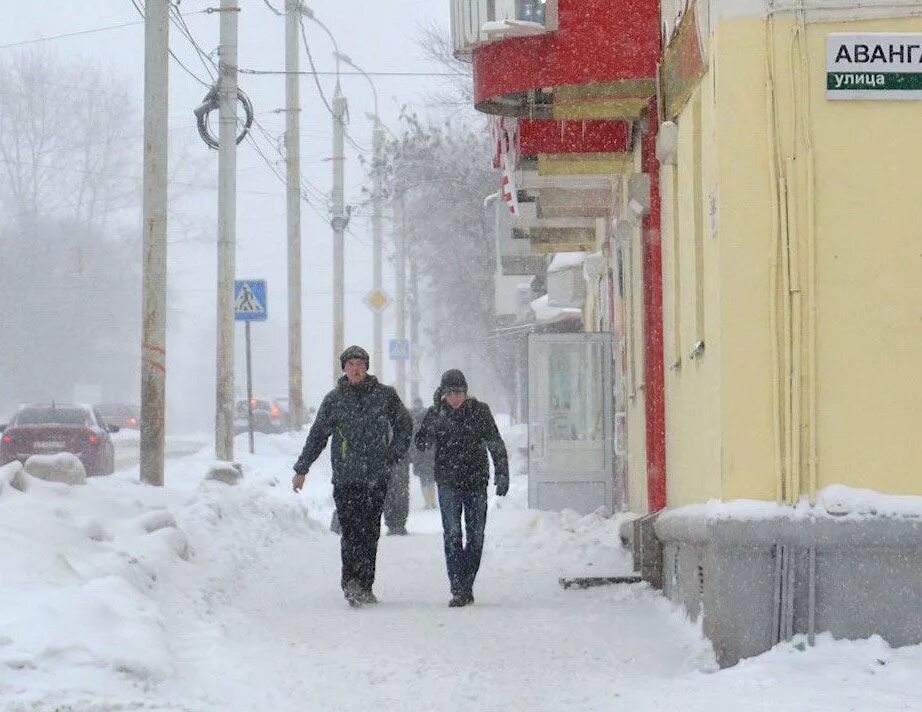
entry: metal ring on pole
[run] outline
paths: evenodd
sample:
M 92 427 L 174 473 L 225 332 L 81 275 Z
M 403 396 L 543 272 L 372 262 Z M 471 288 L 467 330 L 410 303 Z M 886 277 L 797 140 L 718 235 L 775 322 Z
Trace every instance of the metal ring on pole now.
M 197 121 L 198 131 L 203 141 L 212 149 L 218 149 L 220 144 L 218 140 L 210 132 L 208 127 L 207 118 L 211 111 L 218 110 L 220 104 L 217 86 L 212 86 L 201 105 L 194 110 Z M 248 96 L 238 87 L 237 92 L 238 100 L 244 108 L 245 118 L 242 131 L 237 136 L 236 143 L 240 144 L 244 139 L 251 128 L 254 118 L 254 113 L 252 103 Z

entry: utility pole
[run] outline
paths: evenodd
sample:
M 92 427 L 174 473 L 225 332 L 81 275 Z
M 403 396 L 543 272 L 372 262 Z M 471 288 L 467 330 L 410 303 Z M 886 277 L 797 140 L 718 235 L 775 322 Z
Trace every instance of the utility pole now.
M 232 462 L 234 456 L 234 310 L 236 191 L 237 87 L 237 67 L 238 7 L 235 0 L 220 0 L 219 89 L 219 146 L 217 280 L 217 325 L 215 443 L 216 459 Z
M 288 297 L 288 383 L 290 427 L 299 431 L 303 422 L 303 407 L 301 271 L 300 155 L 299 44 L 299 29 L 301 0 L 286 0 L 286 131 L 285 135 L 287 180 Z
M 396 322 L 396 338 L 402 340 L 406 338 L 406 226 L 404 194 L 402 192 L 395 203 L 396 255 L 396 299 L 397 305 Z M 400 360 L 396 362 L 397 369 L 396 388 L 400 398 L 406 400 L 406 360 Z M 415 346 L 411 344 L 411 349 Z
M 344 234 L 348 221 L 344 205 L 344 126 L 347 107 L 346 100 L 342 95 L 340 86 L 337 80 L 332 104 L 333 114 L 333 153 L 332 157 L 333 171 L 332 209 L 333 245 L 333 370 L 334 382 L 341 374 L 339 358 L 344 348 Z
M 142 324 L 140 474 L 141 482 L 157 486 L 164 485 L 166 280 L 167 234 L 168 100 L 168 78 L 169 0 L 147 0 L 145 24 L 143 220 L 143 289 Z
M 375 109 L 373 139 L 373 191 L 372 202 L 373 206 L 372 221 L 373 251 L 373 289 L 380 294 L 382 287 L 382 231 L 383 207 L 382 203 L 383 189 L 383 130 L 377 111 L 377 99 L 375 95 Z M 383 315 L 381 310 L 375 310 L 373 318 L 373 361 L 376 370 L 379 374 L 383 373 Z
M 410 260 L 410 301 L 411 309 L 410 334 L 410 394 L 411 400 L 420 397 L 419 383 L 420 379 L 419 365 L 420 355 L 419 342 L 420 312 L 418 262 L 414 255 Z

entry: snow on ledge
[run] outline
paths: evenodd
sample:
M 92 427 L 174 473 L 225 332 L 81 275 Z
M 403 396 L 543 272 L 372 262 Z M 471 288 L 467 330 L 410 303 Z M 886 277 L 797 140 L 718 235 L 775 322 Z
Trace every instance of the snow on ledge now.
M 707 520 L 726 520 L 749 521 L 787 518 L 795 520 L 811 518 L 859 518 L 882 517 L 922 518 L 922 496 L 882 494 L 873 490 L 856 488 L 836 484 L 825 488 L 817 493 L 816 506 L 811 506 L 805 497 L 795 505 L 783 505 L 768 501 L 743 499 L 729 501 L 711 500 L 705 503 L 689 505 L 671 510 L 663 514 L 664 520 L 684 518 L 703 518 Z
M 560 272 L 568 269 L 582 266 L 586 260 L 588 253 L 584 252 L 562 252 L 554 255 L 553 259 L 547 269 L 548 273 Z

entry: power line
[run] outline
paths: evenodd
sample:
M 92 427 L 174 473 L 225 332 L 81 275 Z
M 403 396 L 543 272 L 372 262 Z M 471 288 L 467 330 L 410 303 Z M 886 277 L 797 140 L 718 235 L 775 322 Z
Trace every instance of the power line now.
M 173 60 L 191 77 L 204 86 L 210 88 L 211 84 L 202 79 L 198 76 L 183 63 L 170 48 L 168 51 Z M 144 11 L 135 0 L 129 0 L 143 19 L 145 17 Z M 207 12 L 207 10 L 199 11 L 197 13 Z
M 38 43 L 47 42 L 113 30 L 133 26 L 141 25 L 144 21 L 131 21 L 118 24 L 99 27 L 45 37 L 26 40 L 0 45 L 0 49 L 5 49 Z

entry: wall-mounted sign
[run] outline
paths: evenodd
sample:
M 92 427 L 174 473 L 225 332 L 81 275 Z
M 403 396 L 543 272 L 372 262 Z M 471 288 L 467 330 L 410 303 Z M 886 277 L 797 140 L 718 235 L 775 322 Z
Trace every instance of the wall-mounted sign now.
M 834 33 L 827 36 L 826 60 L 826 76 L 827 100 L 922 100 L 922 33 L 868 33 L 858 34 Z

